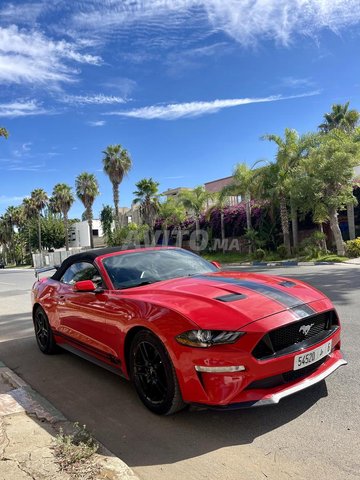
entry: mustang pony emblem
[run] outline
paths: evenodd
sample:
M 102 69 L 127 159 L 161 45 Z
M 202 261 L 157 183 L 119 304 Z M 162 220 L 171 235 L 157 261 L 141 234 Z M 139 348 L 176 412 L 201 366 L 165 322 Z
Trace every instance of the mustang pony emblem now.
M 308 325 L 302 325 L 299 330 L 299 332 L 304 334 L 305 337 L 309 332 L 311 328 L 314 324 L 313 322 L 312 324 Z

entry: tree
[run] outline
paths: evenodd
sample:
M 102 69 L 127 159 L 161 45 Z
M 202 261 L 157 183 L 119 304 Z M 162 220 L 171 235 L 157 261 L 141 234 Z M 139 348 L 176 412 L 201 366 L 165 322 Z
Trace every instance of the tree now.
M 352 135 L 337 129 L 333 129 L 325 135 L 317 134 L 317 144 L 312 146 L 309 150 L 309 155 L 302 159 L 299 167 L 300 171 L 297 176 L 297 182 L 298 188 L 302 193 L 303 208 L 312 211 L 315 221 L 329 220 L 331 229 L 335 240 L 338 255 L 345 255 L 345 250 L 341 232 L 338 221 L 338 210 L 342 208 L 353 199 L 353 169 L 357 165 L 360 152 L 360 129 L 356 129 Z
M 19 234 L 18 231 L 15 231 L 15 227 L 18 229 L 24 225 L 24 219 L 22 207 L 9 206 L 1 218 L 1 225 L 0 242 L 3 246 L 3 248 L 7 253 L 8 259 L 9 260 L 17 264 L 23 259 L 23 254 L 24 246 Z
M 24 217 L 25 223 L 27 228 L 28 236 L 29 253 L 31 257 L 31 231 L 30 224 L 33 219 L 37 216 L 37 212 L 36 207 L 32 198 L 31 197 L 27 197 L 23 199 L 22 206 Z
M 233 174 L 233 182 L 222 189 L 220 193 L 220 198 L 223 203 L 226 197 L 236 195 L 241 197 L 245 202 L 245 206 L 247 229 L 249 233 L 252 229 L 251 216 L 251 200 L 254 189 L 254 185 L 255 171 L 251 168 L 248 167 L 246 163 L 240 163 L 236 165 Z M 251 244 L 249 244 L 249 253 L 251 253 Z M 223 223 L 223 212 L 221 219 Z
M 296 248 L 298 243 L 297 232 L 297 210 L 294 199 L 291 194 L 291 180 L 293 172 L 302 157 L 308 148 L 308 138 L 299 136 L 296 130 L 286 128 L 284 134 L 284 139 L 277 135 L 271 134 L 264 135 L 262 138 L 273 142 L 277 144 L 276 162 L 272 168 L 273 169 L 263 170 L 262 174 L 271 174 L 273 182 L 272 196 L 279 199 L 280 215 L 284 244 L 289 256 L 291 253 L 291 249 L 289 223 L 288 204 L 290 204 L 291 212 L 293 239 L 294 248 Z
M 120 227 L 119 202 L 119 188 L 124 176 L 131 170 L 132 162 L 129 153 L 119 144 L 115 145 L 109 145 L 102 153 L 104 154 L 103 163 L 104 172 L 107 174 L 112 184 L 113 190 L 113 198 L 115 210 L 115 221 L 116 227 Z
M 154 234 L 153 233 L 154 225 L 156 216 L 158 212 L 159 206 L 158 195 L 159 197 L 158 189 L 159 183 L 155 181 L 151 178 L 144 178 L 135 184 L 137 190 L 132 193 L 135 195 L 134 204 L 140 204 L 140 215 L 143 221 L 149 228 L 150 235 Z
M 349 101 L 344 104 L 333 104 L 331 112 L 324 114 L 324 122 L 318 127 L 322 133 L 327 133 L 336 128 L 348 133 L 353 132 L 359 121 L 360 117 L 360 113 L 356 109 L 349 110 Z
M 112 207 L 109 205 L 104 205 L 100 213 L 100 219 L 102 227 L 104 233 L 107 238 L 107 244 L 111 243 L 112 230 L 112 226 L 114 219 Z
M 7 130 L 5 129 L 7 128 L 1 127 L 0 128 L 0 137 L 8 138 L 8 134 L 9 135 Z
M 44 211 L 44 213 L 41 218 L 41 225 L 42 247 L 45 249 L 55 249 L 60 248 L 64 246 L 64 234 L 65 236 L 64 222 L 58 215 L 54 214 L 48 209 Z M 30 232 L 30 239 L 31 245 L 35 246 L 37 241 L 36 224 L 34 220 L 30 220 L 29 224 Z
M 357 110 L 349 110 L 349 101 L 343 105 L 341 104 L 336 104 L 332 105 L 332 112 L 324 114 L 324 122 L 318 127 L 322 133 L 328 133 L 335 128 L 336 128 L 348 133 L 353 133 L 355 128 L 359 122 L 360 114 Z M 349 235 L 350 239 L 355 239 L 355 226 L 354 205 L 354 201 L 353 201 L 347 205 L 347 211 L 349 230 Z
M 159 204 L 158 213 L 157 218 L 162 221 L 163 236 L 166 244 L 168 241 L 168 230 L 169 226 L 178 226 L 185 220 L 186 216 L 185 208 L 180 202 L 173 198 L 168 198 L 167 200 Z
M 199 223 L 202 212 L 203 213 L 206 211 L 209 205 L 209 201 L 213 199 L 214 195 L 206 190 L 204 186 L 197 186 L 192 190 L 184 191 L 179 194 L 179 200 L 184 206 L 188 214 L 192 214 L 195 216 L 196 236 L 198 242 L 200 231 Z
M 92 209 L 95 199 L 99 194 L 99 189 L 97 180 L 94 174 L 83 172 L 77 177 L 75 181 L 76 189 L 76 194 L 85 207 L 85 212 L 89 227 L 90 240 L 90 244 L 91 248 L 94 248 L 93 233 L 92 229 L 93 215 L 93 211 Z
M 68 225 L 68 213 L 71 207 L 75 200 L 72 191 L 71 187 L 64 183 L 57 183 L 54 187 L 50 203 L 52 211 L 56 212 L 60 212 L 63 216 L 65 236 L 65 240 L 66 250 L 69 251 Z
M 48 196 L 44 190 L 40 188 L 36 189 L 31 192 L 31 200 L 33 204 L 33 207 L 37 214 L 38 218 L 38 242 L 39 252 L 41 253 L 42 248 L 41 237 L 41 217 L 42 211 L 48 203 Z

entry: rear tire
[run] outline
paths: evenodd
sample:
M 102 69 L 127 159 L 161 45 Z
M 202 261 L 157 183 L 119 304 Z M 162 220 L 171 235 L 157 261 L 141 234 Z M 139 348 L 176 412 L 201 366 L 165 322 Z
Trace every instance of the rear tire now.
M 49 323 L 47 315 L 42 307 L 38 306 L 35 311 L 33 318 L 35 333 L 36 340 L 39 348 L 42 353 L 47 354 L 53 354 L 57 352 L 58 348 L 56 344 L 52 330 Z
M 130 350 L 129 369 L 131 379 L 141 400 L 148 409 L 157 414 L 164 415 L 170 415 L 184 408 L 185 404 L 182 399 L 180 390 L 177 379 L 175 370 L 168 353 L 159 338 L 148 331 L 144 330 L 137 333 L 132 342 Z

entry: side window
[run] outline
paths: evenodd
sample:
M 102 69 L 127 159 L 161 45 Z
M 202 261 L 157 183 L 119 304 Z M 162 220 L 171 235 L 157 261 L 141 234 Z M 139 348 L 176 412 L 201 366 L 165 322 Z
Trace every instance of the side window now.
M 75 263 L 68 268 L 61 279 L 61 282 L 71 285 L 75 284 L 77 281 L 86 280 L 91 280 L 98 286 L 102 285 L 102 279 L 97 269 L 91 264 L 87 262 L 79 262 Z

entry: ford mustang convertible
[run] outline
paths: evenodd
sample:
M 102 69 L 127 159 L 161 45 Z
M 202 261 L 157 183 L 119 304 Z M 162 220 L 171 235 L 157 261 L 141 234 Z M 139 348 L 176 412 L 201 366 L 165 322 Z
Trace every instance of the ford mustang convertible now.
M 152 411 L 159 414 L 171 414 L 190 404 L 224 409 L 276 404 L 283 398 L 321 381 L 346 362 L 340 352 L 340 322 L 331 301 L 320 292 L 300 281 L 252 273 L 228 272 L 192 253 L 178 248 L 159 247 L 132 250 L 108 249 L 91 250 L 68 257 L 50 278 L 42 278 L 35 283 L 32 290 L 34 328 L 38 346 L 44 354 L 52 354 L 60 347 L 70 350 L 131 380 L 142 402 Z

